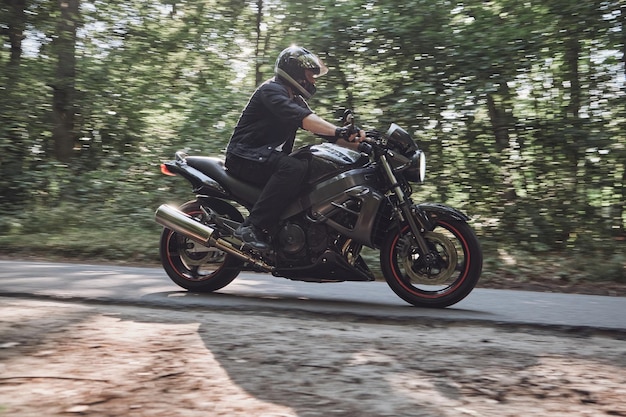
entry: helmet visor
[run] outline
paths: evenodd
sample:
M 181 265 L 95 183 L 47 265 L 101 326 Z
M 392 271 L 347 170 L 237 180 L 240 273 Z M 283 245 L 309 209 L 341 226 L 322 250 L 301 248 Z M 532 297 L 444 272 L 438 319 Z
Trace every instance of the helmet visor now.
M 297 58 L 300 67 L 306 70 L 310 70 L 315 78 L 325 75 L 328 71 L 328 67 L 323 63 L 321 59 L 314 54 L 309 52 L 298 57 Z

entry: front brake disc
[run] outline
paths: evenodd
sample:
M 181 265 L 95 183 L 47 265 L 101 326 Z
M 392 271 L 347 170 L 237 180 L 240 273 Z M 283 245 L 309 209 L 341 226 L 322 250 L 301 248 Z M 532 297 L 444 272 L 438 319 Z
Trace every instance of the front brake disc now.
M 434 285 L 446 284 L 455 272 L 458 260 L 458 256 L 457 251 L 453 243 L 445 235 L 429 231 L 424 234 L 425 239 L 433 250 L 436 258 L 433 262 L 427 263 L 421 259 L 420 255 L 412 251 L 407 251 L 403 256 L 403 264 L 407 273 L 413 284 Z

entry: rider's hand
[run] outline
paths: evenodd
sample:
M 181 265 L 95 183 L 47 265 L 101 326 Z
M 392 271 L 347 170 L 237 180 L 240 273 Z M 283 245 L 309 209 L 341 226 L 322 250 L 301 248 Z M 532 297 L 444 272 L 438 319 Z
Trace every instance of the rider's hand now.
M 350 142 L 362 142 L 366 139 L 366 135 L 364 130 L 359 129 L 358 132 L 350 136 L 347 140 Z
M 335 134 L 335 138 L 341 138 L 349 142 L 361 142 L 366 139 L 365 132 L 354 125 L 349 125 L 336 129 Z

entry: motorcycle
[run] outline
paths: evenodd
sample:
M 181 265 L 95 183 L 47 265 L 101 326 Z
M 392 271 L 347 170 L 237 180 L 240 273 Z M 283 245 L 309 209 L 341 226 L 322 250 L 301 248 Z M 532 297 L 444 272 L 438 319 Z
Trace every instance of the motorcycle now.
M 196 198 L 177 208 L 163 204 L 155 212 L 155 220 L 164 227 L 160 240 L 160 255 L 162 266 L 172 281 L 181 287 L 194 292 L 212 292 L 227 286 L 243 271 L 263 272 L 297 281 L 316 282 L 372 281 L 376 278 L 361 255 L 364 246 L 380 252 L 380 270 L 389 287 L 401 298 L 414 306 L 440 308 L 455 304 L 467 296 L 478 282 L 482 268 L 482 252 L 477 237 L 468 223 L 468 216 L 449 206 L 433 203 L 414 203 L 411 198 L 412 186 L 423 182 L 426 170 L 425 154 L 406 130 L 393 123 L 386 132 L 368 131 L 357 152 L 331 143 L 308 145 L 294 151 L 291 156 L 309 161 L 309 178 L 296 199 L 283 209 L 277 231 L 270 239 L 271 250 L 261 253 L 248 249 L 232 234 L 244 220 L 244 212 L 251 209 L 262 189 L 242 181 L 230 174 L 220 157 L 190 156 L 178 151 L 174 159 L 161 164 L 162 174 L 182 177 L 190 182 Z M 352 113 L 347 111 L 343 121 L 354 124 Z

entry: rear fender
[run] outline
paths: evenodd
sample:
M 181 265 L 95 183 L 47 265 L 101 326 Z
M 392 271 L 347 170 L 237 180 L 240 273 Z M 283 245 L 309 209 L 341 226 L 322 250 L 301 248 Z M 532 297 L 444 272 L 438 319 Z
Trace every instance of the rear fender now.
M 202 207 L 209 208 L 214 211 L 221 215 L 225 215 L 234 220 L 241 222 L 245 219 L 244 218 L 240 211 L 232 204 L 229 201 L 218 198 L 203 195 L 199 195 L 195 197 Z
M 195 168 L 192 167 L 183 162 L 175 161 L 169 161 L 164 163 L 164 164 L 170 172 L 181 176 L 190 182 L 193 188 L 193 192 L 197 193 L 222 197 L 228 197 L 228 193 L 226 191 L 218 182 Z
M 219 198 L 202 195 L 197 195 L 196 198 L 202 207 L 206 214 L 210 216 L 209 221 L 215 224 L 221 235 L 231 235 L 234 230 L 238 228 L 240 224 L 244 221 L 244 217 L 238 209 L 228 201 Z

